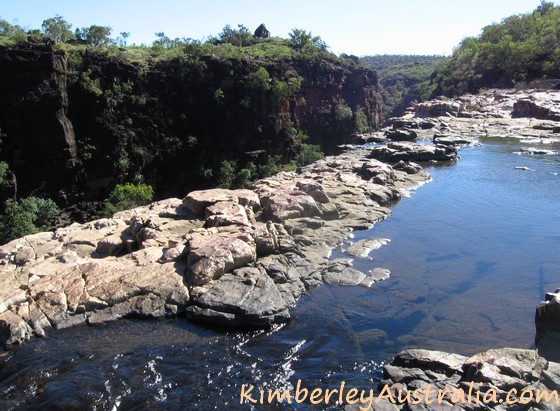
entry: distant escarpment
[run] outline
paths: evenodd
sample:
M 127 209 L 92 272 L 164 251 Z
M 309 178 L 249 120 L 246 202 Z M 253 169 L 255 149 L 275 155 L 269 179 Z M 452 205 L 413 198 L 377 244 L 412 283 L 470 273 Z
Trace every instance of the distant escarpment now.
M 81 201 L 98 201 L 104 199 L 116 183 L 145 181 L 153 186 L 158 198 L 181 195 L 184 191 L 214 184 L 222 163 L 227 160 L 256 173 L 272 163 L 286 163 L 300 152 L 305 144 L 319 144 L 324 152 L 332 152 L 336 146 L 349 141 L 352 134 L 376 128 L 381 120 L 381 107 L 375 71 L 357 65 L 355 60 L 338 58 L 331 54 L 311 57 L 266 43 L 250 49 L 193 45 L 167 53 L 145 50 L 137 57 L 130 48 L 63 48 L 25 43 L 11 47 L 0 47 L 0 159 L 8 164 L 16 179 L 19 196 L 34 195 L 48 196 L 65 206 Z

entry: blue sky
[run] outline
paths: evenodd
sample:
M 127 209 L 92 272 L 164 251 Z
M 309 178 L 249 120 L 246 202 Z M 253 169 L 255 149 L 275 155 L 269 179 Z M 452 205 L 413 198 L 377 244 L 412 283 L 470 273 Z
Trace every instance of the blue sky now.
M 29 0 L 0 0 L 0 18 L 27 28 L 40 28 L 43 20 L 58 14 L 74 25 L 72 29 L 93 24 L 113 27 L 113 38 L 121 32 L 130 32 L 129 43 L 150 44 L 155 38 L 154 33 L 163 31 L 169 38 L 186 37 L 199 39 L 218 34 L 227 23 L 234 27 L 242 23 L 252 31 L 263 22 L 273 35 L 284 37 L 294 28 L 302 28 L 322 37 L 333 52 L 359 55 L 378 54 L 450 54 L 453 48 L 465 37 L 479 34 L 481 28 L 510 15 L 530 12 L 540 4 L 539 0 L 332 0 L 313 1 L 295 0 L 272 1 L 268 0 L 204 0 L 190 1 L 168 0 L 99 0 L 95 1 Z

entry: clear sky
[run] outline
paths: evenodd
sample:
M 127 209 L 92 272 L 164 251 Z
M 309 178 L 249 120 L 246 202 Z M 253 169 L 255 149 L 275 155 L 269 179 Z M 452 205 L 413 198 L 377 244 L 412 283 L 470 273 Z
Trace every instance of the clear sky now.
M 202 40 L 211 35 L 217 35 L 227 23 L 234 27 L 241 23 L 253 31 L 263 22 L 274 36 L 287 37 L 292 28 L 301 28 L 320 36 L 330 47 L 333 52 L 359 55 L 380 54 L 450 54 L 454 48 L 464 37 L 478 35 L 483 27 L 513 14 L 519 14 L 532 11 L 540 4 L 539 0 L 329 0 L 316 1 L 296 0 L 183 0 L 96 0 L 91 1 L 69 0 L 0 0 L 0 18 L 27 28 L 40 28 L 43 20 L 58 14 L 73 25 L 72 29 L 96 25 L 110 26 L 113 30 L 112 38 L 123 32 L 130 32 L 129 43 L 150 44 L 156 39 L 154 33 L 163 31 L 169 38 L 184 37 Z

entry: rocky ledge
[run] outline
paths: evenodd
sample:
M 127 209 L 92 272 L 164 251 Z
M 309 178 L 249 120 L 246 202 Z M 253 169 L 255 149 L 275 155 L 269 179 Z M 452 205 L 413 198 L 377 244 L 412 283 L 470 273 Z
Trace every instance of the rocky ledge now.
M 393 165 L 376 160 L 372 149 L 345 146 L 343 154 L 321 160 L 295 173 L 283 173 L 257 182 L 250 189 L 240 190 L 217 189 L 191 192 L 183 199 L 170 199 L 118 213 L 112 217 L 23 237 L 0 247 L 0 340 L 6 345 L 22 342 L 33 335 L 43 336 L 48 328 L 62 328 L 84 323 L 95 324 L 128 316 L 159 317 L 183 314 L 194 320 L 226 326 L 264 327 L 289 320 L 289 309 L 306 290 L 324 283 L 361 285 L 368 286 L 388 276 L 387 270 L 377 269 L 365 274 L 353 268 L 351 259 L 328 261 L 330 250 L 349 237 L 352 230 L 365 229 L 391 214 L 386 207 L 429 179 L 429 175 L 413 160 L 437 160 L 431 146 L 411 147 L 408 154 Z
M 476 95 L 467 94 L 456 98 L 441 98 L 414 105 L 401 117 L 389 119 L 385 128 L 378 132 L 361 136 L 359 140 L 363 142 L 407 141 L 428 140 L 441 145 L 456 146 L 474 144 L 484 138 L 514 138 L 528 144 L 547 144 L 560 142 L 560 127 L 557 122 L 560 118 L 560 110 L 558 104 L 560 100 L 560 91 L 555 89 L 528 88 L 521 90 L 488 90 Z M 542 154 L 527 150 L 525 154 Z

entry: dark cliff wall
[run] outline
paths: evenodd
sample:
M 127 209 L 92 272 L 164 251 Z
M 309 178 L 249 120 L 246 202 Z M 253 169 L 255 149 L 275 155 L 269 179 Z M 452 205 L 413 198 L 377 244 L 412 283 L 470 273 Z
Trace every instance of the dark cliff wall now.
M 75 189 L 77 164 L 76 159 L 77 153 L 75 136 L 72 122 L 66 117 L 69 103 L 66 87 L 67 60 L 63 54 L 56 53 L 46 46 L 20 49 L 0 49 L 0 129 L 1 137 L 0 156 L 10 167 L 17 177 L 19 193 L 32 193 L 39 190 L 58 196 L 61 190 L 71 192 Z
M 277 155 L 284 161 L 291 159 L 300 150 L 302 130 L 311 136 L 308 142 L 321 145 L 324 151 L 332 151 L 339 144 L 347 142 L 356 129 L 374 129 L 380 122 L 381 105 L 377 90 L 377 76 L 375 72 L 344 60 L 268 59 L 219 59 L 210 55 L 191 60 L 187 56 L 134 63 L 88 51 L 66 55 L 43 45 L 14 49 L 0 48 L 0 127 L 1 131 L 0 160 L 6 161 L 17 176 L 20 197 L 29 194 L 47 195 L 64 205 L 80 200 L 102 200 L 116 183 L 143 179 L 154 186 L 157 197 L 182 196 L 189 190 L 209 183 L 200 177 L 204 169 L 216 169 L 223 160 L 263 162 L 268 155 Z

